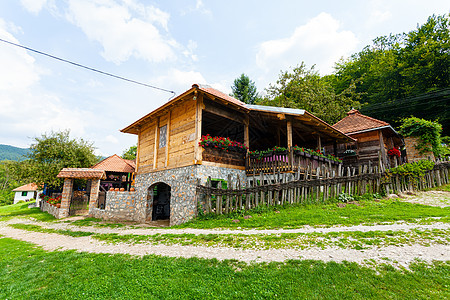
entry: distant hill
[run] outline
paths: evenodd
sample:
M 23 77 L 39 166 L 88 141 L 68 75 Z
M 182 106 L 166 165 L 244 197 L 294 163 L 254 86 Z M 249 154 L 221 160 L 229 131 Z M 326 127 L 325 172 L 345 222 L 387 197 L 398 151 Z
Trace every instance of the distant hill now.
M 6 145 L 0 144 L 0 161 L 4 160 L 8 160 L 19 161 L 24 160 L 26 155 L 31 151 L 27 148 L 20 148 L 8 145 Z

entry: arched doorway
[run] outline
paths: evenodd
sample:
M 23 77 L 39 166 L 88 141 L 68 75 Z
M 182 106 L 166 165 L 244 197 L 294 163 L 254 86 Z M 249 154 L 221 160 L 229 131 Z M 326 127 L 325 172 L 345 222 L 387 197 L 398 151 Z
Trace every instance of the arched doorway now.
M 148 195 L 147 212 L 146 221 L 169 220 L 170 218 L 170 209 L 171 187 L 164 183 L 160 182 L 152 185 L 148 190 Z

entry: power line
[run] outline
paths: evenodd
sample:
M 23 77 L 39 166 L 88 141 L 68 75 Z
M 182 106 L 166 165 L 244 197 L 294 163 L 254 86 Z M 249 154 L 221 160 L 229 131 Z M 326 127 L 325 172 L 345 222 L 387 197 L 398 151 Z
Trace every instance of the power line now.
M 92 71 L 105 75 L 118 79 L 133 83 L 147 87 L 159 90 L 170 93 L 174 94 L 173 95 L 169 100 L 174 96 L 177 94 L 173 91 L 169 90 L 155 86 L 140 82 L 110 73 L 106 72 L 77 63 L 58 57 L 51 55 L 47 53 L 36 50 L 25 46 L 8 41 L 0 38 L 0 41 L 12 45 L 31 51 L 51 58 L 67 63 Z

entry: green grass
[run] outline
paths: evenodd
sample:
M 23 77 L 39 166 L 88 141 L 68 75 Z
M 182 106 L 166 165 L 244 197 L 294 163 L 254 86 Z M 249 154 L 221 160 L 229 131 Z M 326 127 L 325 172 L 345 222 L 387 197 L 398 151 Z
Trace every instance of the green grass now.
M 244 249 L 305 249 L 315 247 L 323 248 L 330 247 L 337 247 L 345 249 L 350 248 L 360 250 L 369 248 L 373 246 L 381 247 L 394 245 L 399 246 L 417 244 L 428 246 L 432 244 L 450 244 L 450 230 L 432 229 L 426 230 L 415 229 L 410 231 L 371 231 L 365 232 L 359 231 L 322 233 L 318 232 L 306 233 L 253 234 L 167 234 L 141 235 L 131 234 L 121 235 L 116 233 L 106 234 L 100 234 L 91 232 L 66 230 L 43 228 L 40 226 L 28 224 L 10 224 L 13 228 L 36 232 L 53 233 L 75 237 L 86 236 L 91 236 L 96 239 L 113 244 L 118 243 L 126 243 L 137 244 L 141 243 L 173 245 L 176 244 L 186 246 L 228 247 Z
M 33 202 L 27 202 L 25 203 L 19 203 L 11 205 L 4 206 L 0 206 L 0 221 L 6 221 L 16 217 L 20 217 L 33 218 L 40 221 L 50 221 L 57 220 L 53 216 L 45 212 L 43 212 L 38 208 L 28 208 L 28 205 Z
M 404 299 L 445 299 L 449 297 L 450 262 L 436 262 L 430 265 L 420 262 L 410 265 L 411 271 L 395 269 L 388 265 L 382 265 L 375 269 L 360 266 L 354 263 L 326 263 L 318 261 L 288 261 L 284 263 L 252 264 L 248 265 L 237 261 L 219 261 L 194 258 L 188 259 L 153 256 L 135 257 L 126 255 L 93 254 L 71 251 L 47 252 L 28 243 L 7 238 L 0 238 L 0 299 L 275 299 L 383 299 L 387 298 Z
M 282 208 L 268 208 L 266 212 L 247 212 L 240 215 L 228 216 L 224 215 L 220 216 L 200 218 L 174 227 L 178 228 L 258 228 L 262 229 L 279 228 L 298 228 L 306 225 L 317 226 L 350 225 L 366 224 L 368 225 L 401 221 L 426 223 L 437 221 L 434 219 L 429 219 L 438 217 L 440 222 L 449 222 L 450 211 L 450 207 L 443 208 L 409 203 L 393 200 L 381 200 L 380 202 L 372 201 L 359 201 L 359 206 L 351 204 L 341 208 L 335 204 L 315 205 L 303 205 L 289 206 Z M 252 217 L 248 219 L 244 219 L 243 215 L 251 215 Z M 238 224 L 232 221 L 238 219 Z

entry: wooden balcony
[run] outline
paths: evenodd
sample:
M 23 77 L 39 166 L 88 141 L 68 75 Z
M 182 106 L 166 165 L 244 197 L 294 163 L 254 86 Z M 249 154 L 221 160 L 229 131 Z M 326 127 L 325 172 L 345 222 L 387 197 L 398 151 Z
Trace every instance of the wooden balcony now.
M 302 154 L 295 151 L 289 150 L 284 153 L 273 153 L 261 158 L 253 158 L 247 155 L 245 163 L 247 176 L 253 174 L 257 175 L 261 173 L 267 174 L 272 173 L 278 173 L 299 172 L 304 174 L 308 168 L 314 173 L 319 168 L 326 167 L 332 171 L 337 169 L 340 163 L 323 158 L 322 157 L 312 156 L 308 154 Z

